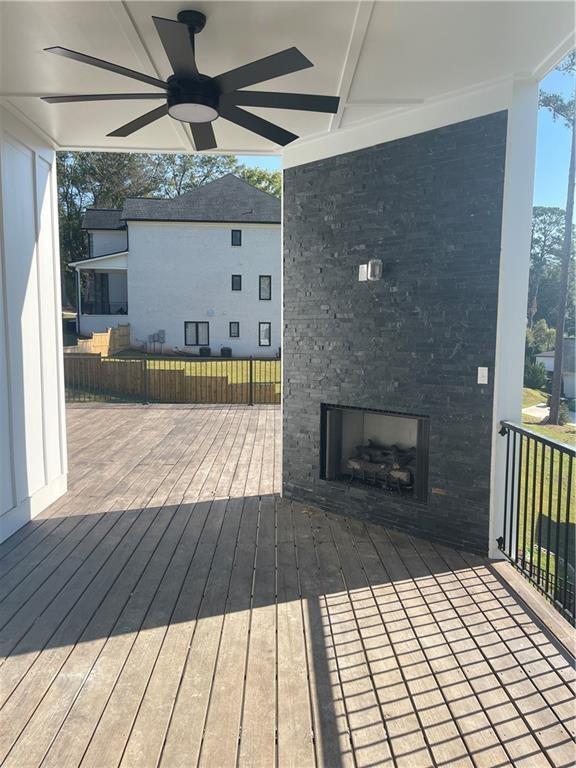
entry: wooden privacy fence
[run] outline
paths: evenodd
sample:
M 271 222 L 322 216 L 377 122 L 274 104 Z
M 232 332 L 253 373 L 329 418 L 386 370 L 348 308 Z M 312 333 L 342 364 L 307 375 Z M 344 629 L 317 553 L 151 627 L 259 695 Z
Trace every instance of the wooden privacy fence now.
M 64 356 L 64 366 L 67 402 L 110 401 L 127 402 L 276 404 L 280 403 L 281 385 L 281 363 L 279 359 L 198 359 L 139 357 L 103 357 L 99 355 L 78 353 Z
M 127 350 L 130 346 L 130 324 L 125 324 L 109 328 L 103 332 L 94 332 L 89 339 L 78 339 L 75 347 L 65 347 L 65 354 L 95 354 L 105 357 L 115 355 L 122 351 Z

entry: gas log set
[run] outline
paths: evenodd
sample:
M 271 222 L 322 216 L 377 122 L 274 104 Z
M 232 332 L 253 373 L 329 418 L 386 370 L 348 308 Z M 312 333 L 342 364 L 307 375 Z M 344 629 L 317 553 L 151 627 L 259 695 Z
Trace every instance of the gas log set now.
M 409 494 L 413 493 L 416 468 L 416 447 L 402 448 L 397 445 L 379 445 L 372 440 L 368 440 L 367 444 L 356 446 L 356 453 L 347 460 L 346 465 L 349 476 L 350 482 L 358 481 L 379 486 L 390 492 Z

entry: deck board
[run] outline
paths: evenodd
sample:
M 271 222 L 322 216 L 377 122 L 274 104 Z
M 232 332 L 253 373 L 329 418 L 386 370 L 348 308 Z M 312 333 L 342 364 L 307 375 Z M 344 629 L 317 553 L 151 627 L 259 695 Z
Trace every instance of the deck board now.
M 328 768 L 462 766 L 477 768 L 570 766 L 575 762 L 574 662 L 482 558 L 278 498 L 280 475 L 280 413 L 278 407 L 85 405 L 68 408 L 69 492 L 0 546 L 0 765 L 18 768 L 176 768 L 180 766 Z

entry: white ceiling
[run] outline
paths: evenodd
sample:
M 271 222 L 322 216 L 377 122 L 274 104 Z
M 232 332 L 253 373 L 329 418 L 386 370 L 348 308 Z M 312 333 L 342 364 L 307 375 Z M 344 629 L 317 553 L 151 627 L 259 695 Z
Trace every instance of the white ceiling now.
M 197 38 L 197 57 L 201 72 L 213 76 L 295 44 L 316 66 L 254 87 L 260 89 L 339 95 L 344 103 L 338 116 L 275 110 L 251 110 L 303 137 L 336 131 L 397 109 L 411 109 L 410 105 L 391 105 L 387 100 L 402 99 L 432 100 L 510 76 L 541 77 L 570 46 L 574 27 L 574 4 L 552 0 L 417 2 L 408 1 L 238 2 L 162 2 L 119 1 L 0 2 L 0 97 L 10 109 L 25 117 L 60 147 L 189 151 L 193 146 L 186 129 L 168 116 L 125 139 L 105 137 L 111 131 L 161 102 L 108 102 L 50 105 L 40 101 L 38 95 L 156 90 L 136 81 L 43 52 L 44 47 L 61 45 L 165 79 L 172 73 L 152 21 L 153 14 L 175 19 L 178 11 L 190 7 L 205 12 L 208 25 Z M 220 118 L 214 125 L 220 151 L 269 154 L 281 151 L 277 146 Z

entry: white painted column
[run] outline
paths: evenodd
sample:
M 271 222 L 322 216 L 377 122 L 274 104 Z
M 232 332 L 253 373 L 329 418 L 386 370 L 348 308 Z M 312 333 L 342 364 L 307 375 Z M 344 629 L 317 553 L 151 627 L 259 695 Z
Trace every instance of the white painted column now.
M 0 542 L 36 515 L 66 491 L 66 451 L 58 225 L 55 152 L 43 139 L 0 106 Z
M 498 434 L 500 420 L 521 422 L 521 412 L 530 253 L 538 103 L 538 82 L 518 79 L 514 84 L 508 115 L 507 141 L 502 228 L 495 368 L 494 374 L 493 445 L 492 455 L 490 529 L 489 534 L 490 556 L 501 557 L 495 541 L 502 533 L 505 493 L 506 440 Z

